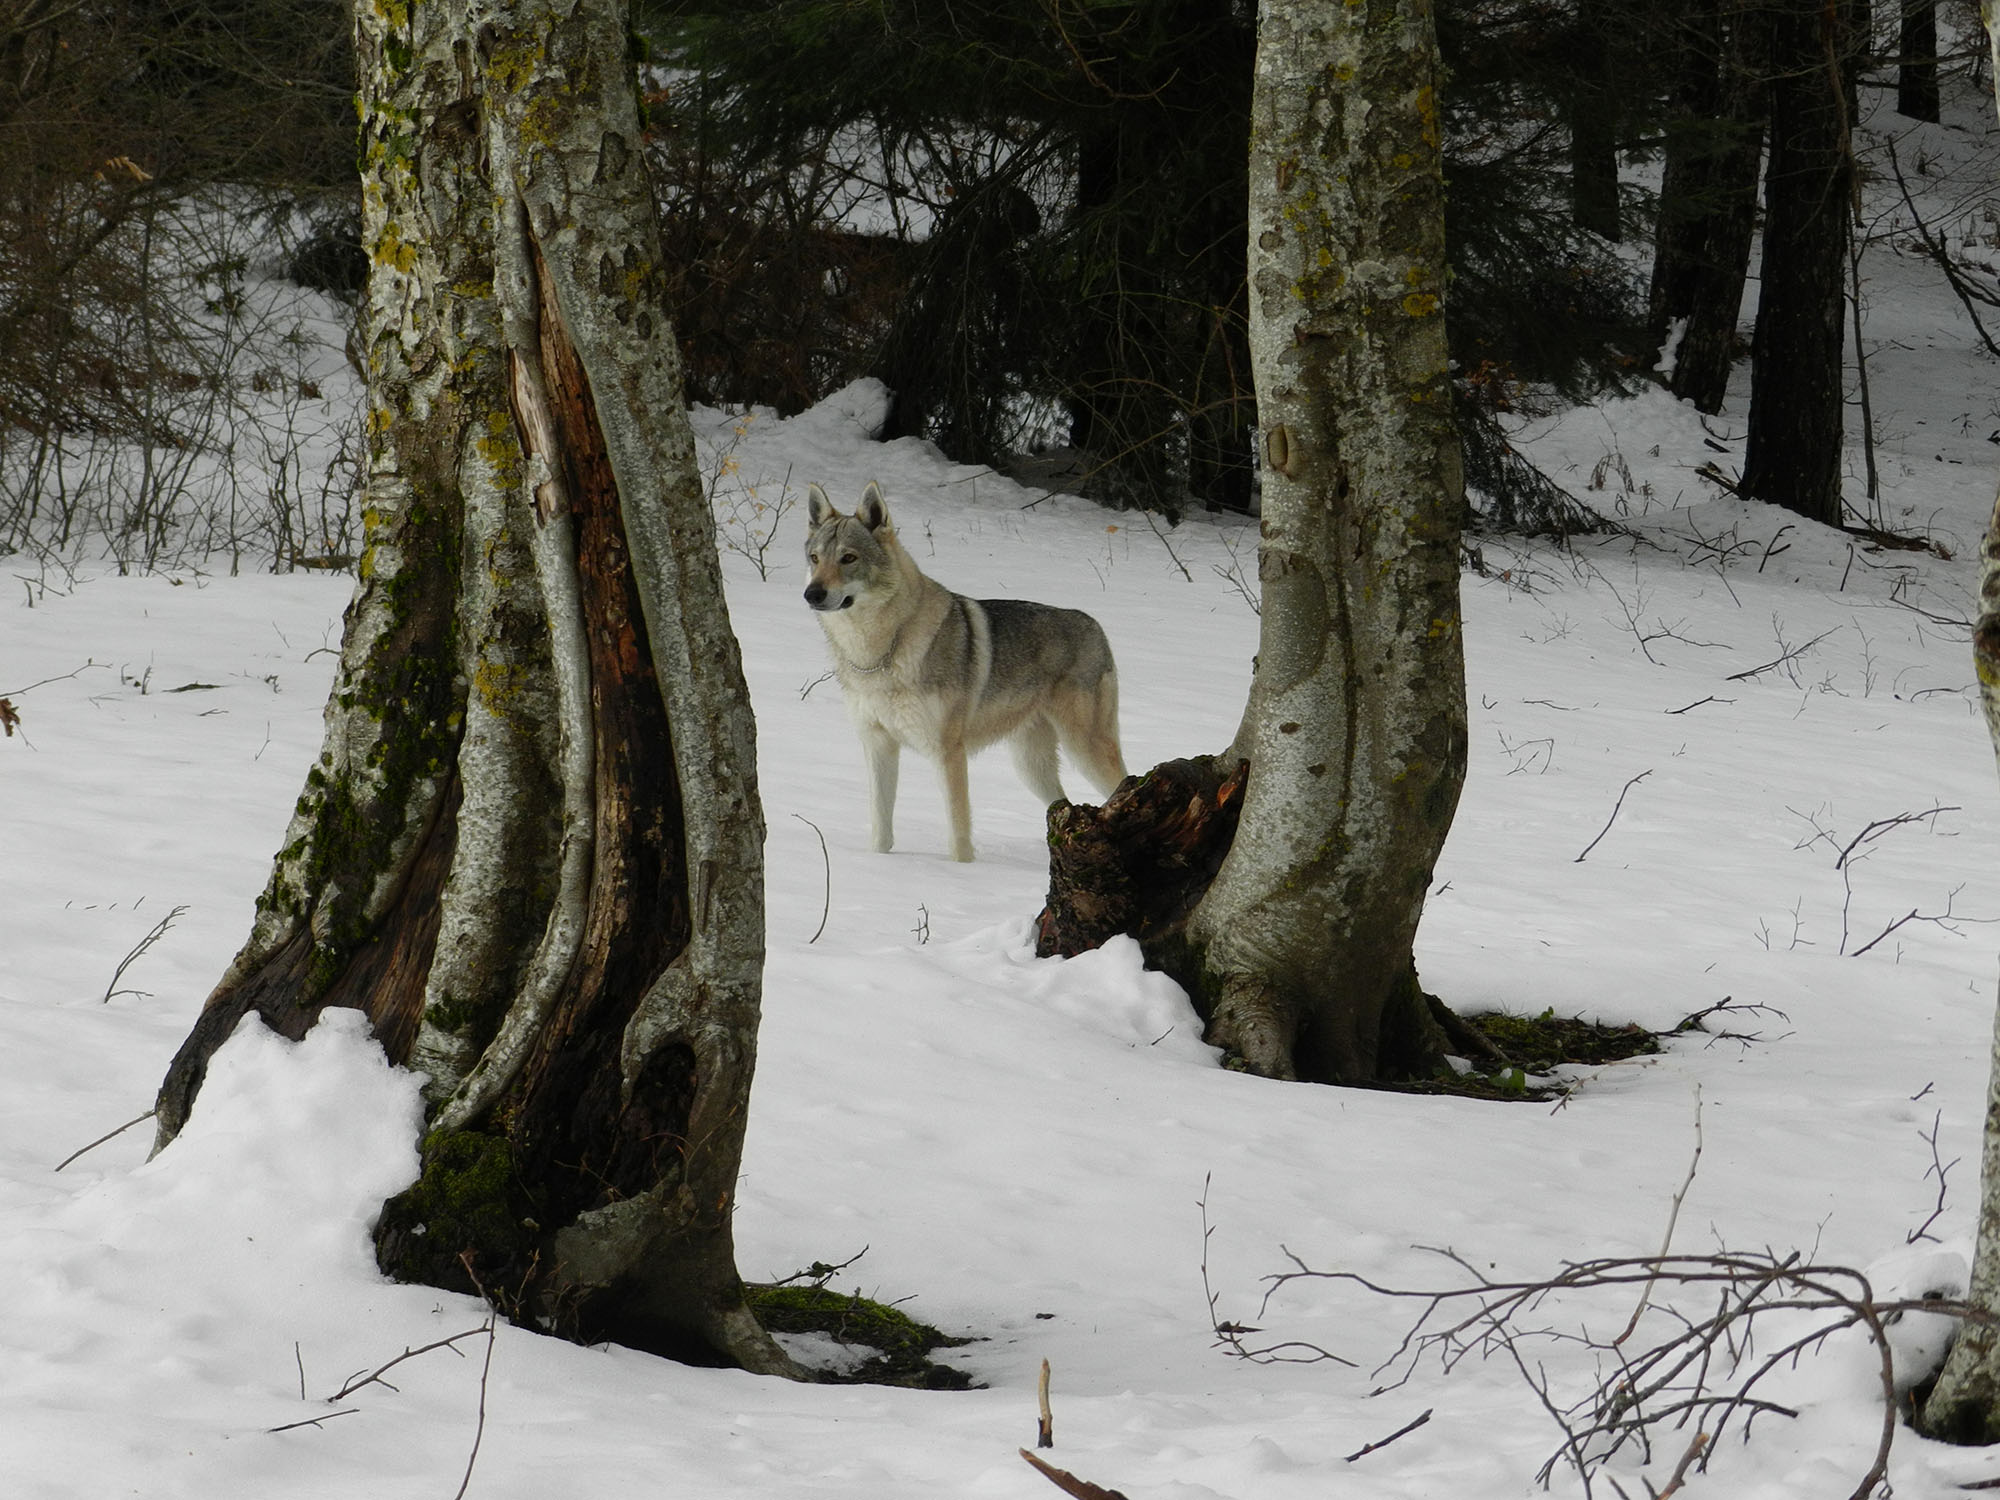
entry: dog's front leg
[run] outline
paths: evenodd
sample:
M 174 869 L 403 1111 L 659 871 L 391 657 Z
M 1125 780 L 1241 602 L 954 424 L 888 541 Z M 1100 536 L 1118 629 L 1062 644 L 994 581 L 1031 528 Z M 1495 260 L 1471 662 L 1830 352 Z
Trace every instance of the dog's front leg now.
M 878 853 L 889 853 L 893 846 L 893 815 L 898 783 L 900 744 L 881 724 L 863 722 L 858 727 L 871 778 L 871 848 Z
M 947 741 L 940 748 L 938 764 L 946 800 L 950 831 L 948 855 L 955 861 L 970 862 L 974 859 L 972 840 L 967 751 L 961 739 L 956 742 Z

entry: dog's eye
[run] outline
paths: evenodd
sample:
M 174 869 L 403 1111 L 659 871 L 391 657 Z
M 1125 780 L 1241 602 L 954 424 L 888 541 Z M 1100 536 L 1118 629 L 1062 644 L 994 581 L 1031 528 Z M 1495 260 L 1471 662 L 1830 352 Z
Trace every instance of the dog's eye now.
M 858 562 L 858 555 L 850 552 L 842 554 L 840 560 L 841 566 L 849 566 Z
M 808 557 L 811 564 L 817 566 L 820 561 L 820 555 L 816 552 L 809 552 Z

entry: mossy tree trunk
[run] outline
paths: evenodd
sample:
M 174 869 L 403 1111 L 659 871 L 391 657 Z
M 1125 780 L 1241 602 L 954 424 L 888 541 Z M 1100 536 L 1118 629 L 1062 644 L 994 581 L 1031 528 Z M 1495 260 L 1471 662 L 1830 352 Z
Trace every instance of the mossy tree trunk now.
M 1982 1137 L 1981 1194 L 1969 1299 L 1989 1321 L 1963 1323 L 1934 1389 L 1923 1406 L 1919 1427 L 1933 1437 L 1980 1445 L 2000 1442 L 2000 1009 L 1996 1011 L 1988 1096 Z M 1989 735 L 2000 756 L 2000 500 L 1996 500 L 1983 544 L 1981 558 L 1980 615 L 1973 635 L 1973 655 Z M 1995 87 L 2000 90 L 2000 0 L 1982 0 L 1982 14 L 1996 66 Z
M 1250 161 L 1250 331 L 1263 457 L 1261 654 L 1233 754 L 1251 766 L 1230 854 L 1186 925 L 1180 971 L 1209 1019 L 1209 1036 L 1265 1075 L 1351 1084 L 1428 1068 L 1441 1042 L 1416 983 L 1411 949 L 1433 867 L 1456 806 L 1467 750 L 1456 548 L 1463 487 L 1448 384 L 1443 302 L 1446 281 L 1435 32 L 1428 0 L 1350 6 L 1325 0 L 1265 0 L 1260 15 Z
M 622 8 L 611 1 L 357 0 L 365 243 L 373 263 L 362 327 L 368 364 L 367 541 L 325 735 L 249 935 L 172 1065 L 158 1101 L 161 1145 L 185 1123 L 211 1055 L 247 1012 L 296 1037 L 329 1005 L 364 1009 L 389 1056 L 431 1075 L 423 1181 L 386 1205 L 376 1236 L 385 1268 L 403 1277 L 484 1290 L 510 1312 L 567 1333 L 794 1374 L 742 1304 L 730 1218 L 754 1057 L 763 954 L 762 817 L 754 782 L 754 729 L 687 424 Z

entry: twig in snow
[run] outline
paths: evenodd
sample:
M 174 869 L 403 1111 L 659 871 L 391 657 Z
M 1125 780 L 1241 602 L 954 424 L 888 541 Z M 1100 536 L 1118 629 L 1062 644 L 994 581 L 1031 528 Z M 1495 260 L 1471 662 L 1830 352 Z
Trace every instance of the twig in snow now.
M 481 1296 L 489 1304 L 489 1313 L 484 1328 L 488 1338 L 480 1380 L 478 1409 L 475 1433 L 464 1476 L 452 1500 L 462 1500 L 469 1485 L 483 1437 L 490 1370 L 497 1334 L 497 1311 L 492 1310 L 492 1299 L 486 1292 L 474 1266 L 473 1252 L 469 1248 L 460 1252 L 459 1260 Z
M 92 668 L 105 667 L 108 663 L 97 663 L 92 659 L 88 659 L 82 666 L 70 672 L 38 680 L 27 684 L 23 687 L 8 689 L 0 697 L 19 697 L 35 689 L 52 683 L 76 678 L 83 672 Z
M 118 965 L 103 997 L 101 1003 L 106 1003 L 117 995 L 128 994 L 149 998 L 148 993 L 136 990 L 120 990 L 116 987 L 126 970 L 170 929 L 176 920 L 190 908 L 185 905 L 177 905 L 130 951 Z
M 815 832 L 821 846 L 825 876 L 825 885 L 822 915 L 818 926 L 808 942 L 813 943 L 823 934 L 830 912 L 831 875 L 830 870 L 830 859 L 823 833 L 816 824 L 797 813 L 792 814 Z
M 1052 1411 L 1050 1403 L 1050 1385 L 1051 1369 L 1049 1361 L 1045 1358 L 1041 1362 L 1037 1390 L 1039 1415 L 1037 1441 L 1037 1449 L 1049 1449 L 1054 1447 Z
M 1872 842 L 1897 827 L 1933 819 L 1944 812 L 1963 810 L 1959 807 L 1938 805 L 1923 813 L 1906 813 L 1871 822 L 1841 850 L 1836 860 L 1835 869 L 1841 868 L 1860 845 Z
M 1156 537 L 1160 542 L 1177 569 L 1181 572 L 1186 581 L 1193 583 L 1192 574 L 1175 551 L 1167 537 L 1160 529 L 1151 511 L 1142 509 L 1141 514 Z
M 1778 545 L 1779 540 L 1785 533 L 1794 529 L 1792 525 L 1788 523 L 1779 528 L 1768 541 L 1758 567 L 1758 572 L 1762 573 L 1766 564 L 1774 557 L 1790 549 L 1790 544 Z
M 1665 711 L 1670 715 L 1680 715 L 1710 703 L 1733 704 L 1736 700 L 1719 698 L 1712 695 L 1677 709 Z
M 1933 1123 L 1928 1132 L 1920 1133 L 1930 1148 L 1931 1164 L 1925 1175 L 1937 1177 L 1937 1197 L 1935 1206 L 1923 1223 L 1906 1235 L 1906 1245 L 1925 1239 L 1937 1243 L 1936 1237 L 1927 1232 L 1946 1210 L 1946 1180 L 1949 1170 L 1958 1164 L 1958 1158 L 1948 1165 L 1942 1162 L 1938 1148 L 1942 1111 L 1934 1113 Z
M 1366 1444 L 1355 1452 L 1345 1457 L 1345 1462 L 1352 1463 L 1369 1454 L 1384 1448 L 1395 1441 L 1427 1424 L 1433 1415 L 1433 1409 L 1426 1409 L 1418 1417 L 1384 1438 Z
M 59 1172 L 81 1156 L 96 1147 L 109 1141 L 125 1131 L 154 1117 L 156 1110 L 149 1110 L 143 1114 L 131 1120 L 71 1153 L 55 1166 L 54 1171 Z
M 1702 1107 L 1700 1088 L 1698 1083 L 1695 1089 L 1694 1148 L 1686 1175 L 1671 1202 L 1669 1216 L 1661 1248 L 1655 1260 L 1663 1262 L 1668 1254 L 1677 1220 L 1686 1193 L 1694 1181 L 1702 1151 L 1701 1111 Z M 1633 1333 L 1650 1302 L 1657 1278 L 1653 1277 L 1644 1282 L 1639 1300 L 1625 1328 L 1611 1343 L 1614 1348 L 1622 1344 Z
M 1354 1363 L 1312 1344 L 1294 1341 L 1281 1343 L 1264 1348 L 1253 1348 L 1245 1343 L 1245 1336 L 1260 1332 L 1260 1328 L 1217 1318 L 1218 1295 L 1211 1285 L 1208 1262 L 1208 1245 L 1214 1230 L 1207 1213 L 1207 1199 L 1211 1178 L 1205 1175 L 1202 1195 L 1198 1200 L 1202 1226 L 1202 1248 L 1200 1272 L 1211 1328 L 1216 1337 L 1216 1346 L 1233 1356 L 1257 1364 L 1334 1362 L 1354 1367 Z
M 1970 284 L 1960 273 L 1946 248 L 1936 240 L 1915 205 L 1902 172 L 1893 141 L 1888 143 L 1888 155 L 1900 190 L 1911 215 L 1913 226 L 1927 256 L 1938 265 L 1951 289 L 1961 302 L 1981 340 L 1991 354 L 2000 355 L 2000 348 L 1986 329 L 1974 304 L 1975 299 L 1993 305 L 2000 305 L 1992 295 Z
M 1725 681 L 1743 681 L 1752 679 L 1764 672 L 1789 665 L 1826 638 L 1836 632 L 1834 628 L 1824 631 L 1799 647 L 1787 647 L 1780 636 L 1781 654 L 1771 661 L 1745 671 L 1729 675 Z
M 1657 1493 L 1654 1500 L 1665 1500 L 1683 1487 L 1687 1471 L 1708 1446 L 1710 1437 L 1708 1433 L 1698 1431 L 1682 1456 L 1665 1487 Z
M 355 1414 L 360 1408 L 348 1408 L 266 1429 L 267 1434 L 275 1434 L 308 1426 L 319 1427 L 324 1422 L 340 1416 Z
M 1121 1492 L 1100 1487 L 1043 1461 L 1028 1449 L 1018 1449 L 1020 1456 L 1059 1489 L 1079 1500 L 1128 1500 Z
M 1958 917 L 1952 910 L 1952 903 L 1959 891 L 1963 889 L 1963 885 L 1955 887 L 1948 897 L 1944 913 L 1926 915 L 1916 909 L 1888 924 L 1883 931 L 1849 956 L 1860 957 L 1901 927 L 1913 921 L 1933 923 L 1955 934 L 1958 929 L 1950 925 L 1954 921 L 1972 920 Z
M 469 1486 L 483 1435 L 490 1368 L 497 1335 L 497 1313 L 489 1314 L 486 1326 L 488 1338 L 480 1382 L 478 1412 L 474 1438 L 465 1473 L 453 1500 L 462 1500 Z
M 1610 816 L 1604 828 L 1576 858 L 1574 862 L 1582 863 L 1587 856 L 1608 833 L 1613 825 L 1627 794 L 1638 782 L 1653 774 L 1650 768 L 1629 780 L 1621 791 Z
M 405 1361 L 441 1348 L 451 1348 L 454 1353 L 463 1353 L 456 1349 L 456 1342 L 489 1330 L 491 1319 L 486 1323 L 419 1347 L 409 1348 L 370 1372 L 355 1374 L 337 1391 L 326 1398 L 329 1405 L 372 1383 L 380 1383 L 393 1390 L 397 1388 L 381 1378 L 388 1370 Z

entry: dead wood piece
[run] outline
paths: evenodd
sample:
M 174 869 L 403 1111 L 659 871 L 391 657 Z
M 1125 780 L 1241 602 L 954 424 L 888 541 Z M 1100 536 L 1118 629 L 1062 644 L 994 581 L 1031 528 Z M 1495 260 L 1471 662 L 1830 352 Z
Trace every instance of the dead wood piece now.
M 1120 1492 L 1103 1488 L 1047 1463 L 1027 1449 L 1018 1449 L 1019 1455 L 1059 1489 L 1079 1500 L 1129 1500 Z
M 1102 807 L 1060 803 L 1049 812 L 1050 891 L 1037 925 L 1037 955 L 1070 957 L 1097 947 L 1114 935 L 1127 932 L 1147 946 L 1176 932 L 1206 892 L 1233 841 L 1248 771 L 1247 761 L 1228 766 L 1216 756 L 1166 762 L 1136 780 L 1128 780 Z

